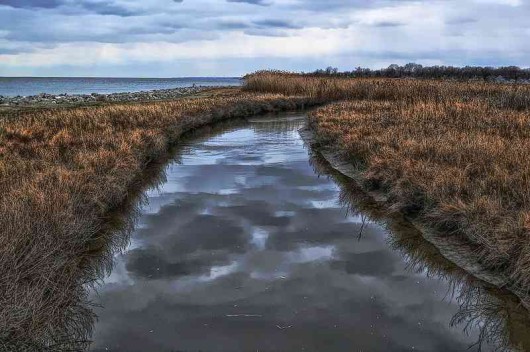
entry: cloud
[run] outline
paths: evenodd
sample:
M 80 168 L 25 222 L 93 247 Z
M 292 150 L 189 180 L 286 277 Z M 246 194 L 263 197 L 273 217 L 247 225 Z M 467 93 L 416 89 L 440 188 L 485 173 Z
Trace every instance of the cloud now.
M 398 27 L 403 26 L 406 24 L 395 21 L 382 21 L 380 22 L 376 22 L 372 24 L 372 26 L 377 27 L 383 28 L 388 27 Z
M 86 10 L 97 14 L 104 15 L 111 15 L 125 17 L 138 15 L 142 15 L 142 11 L 138 10 L 134 10 L 130 8 L 124 6 L 120 6 L 115 3 L 107 1 L 83 1 L 79 2 L 79 6 Z
M 182 74 L 201 75 L 201 72 L 186 73 L 190 69 L 213 72 L 216 66 L 228 71 L 217 74 L 232 75 L 251 70 L 268 68 L 312 70 L 330 65 L 349 70 L 358 65 L 375 67 L 420 60 L 422 64 L 524 64 L 530 61 L 528 46 L 530 31 L 527 19 L 530 14 L 530 4 L 516 0 L 415 1 L 411 0 L 332 0 L 328 1 L 306 0 L 231 0 L 206 0 L 187 1 L 155 0 L 136 1 L 128 0 L 5 0 L 0 2 L 1 43 L 0 70 L 3 75 L 21 75 L 39 72 L 65 72 L 66 67 L 81 72 L 124 72 L 139 73 L 131 67 L 142 67 L 143 72 L 149 63 L 174 70 L 171 76 Z M 185 65 L 183 60 L 203 60 L 192 65 Z
M 227 0 L 227 2 L 236 3 L 245 3 L 255 5 L 265 6 L 269 6 L 271 3 L 270 1 L 266 0 Z
M 445 21 L 446 24 L 450 25 L 454 25 L 471 24 L 478 22 L 478 20 L 477 18 L 469 17 L 457 17 L 453 18 L 450 18 L 446 20 Z
M 61 6 L 64 2 L 64 0 L 2 0 L 0 2 L 0 6 L 7 6 L 15 8 L 55 8 Z
M 273 28 L 292 29 L 296 29 L 301 28 L 301 27 L 291 22 L 286 20 L 270 19 L 266 19 L 262 20 L 254 21 L 253 24 L 259 27 Z
M 242 126 L 210 131 L 189 142 L 179 159 L 183 163 L 169 167 L 168 183 L 162 186 L 162 196 L 155 192 L 148 201 L 166 204 L 144 215 L 141 228 L 133 236 L 134 247 L 116 259 L 124 270 L 115 270 L 113 280 L 98 290 L 97 301 L 105 307 L 96 312 L 98 316 L 92 348 L 97 351 L 109 350 L 216 350 L 220 345 L 226 350 L 254 350 L 261 348 L 286 351 L 307 349 L 309 340 L 311 349 L 346 351 L 355 348 L 369 351 L 406 350 L 414 349 L 429 351 L 465 350 L 477 335 L 472 325 L 468 336 L 458 327 L 450 328 L 451 317 L 459 310 L 457 302 L 443 299 L 451 285 L 410 269 L 399 253 L 390 249 L 387 242 L 387 234 L 379 225 L 368 223 L 363 238 L 357 239 L 360 224 L 336 203 L 339 191 L 330 179 L 317 176 L 308 164 L 307 151 L 296 137 L 302 123 L 298 119 L 275 119 L 271 121 L 258 120 Z

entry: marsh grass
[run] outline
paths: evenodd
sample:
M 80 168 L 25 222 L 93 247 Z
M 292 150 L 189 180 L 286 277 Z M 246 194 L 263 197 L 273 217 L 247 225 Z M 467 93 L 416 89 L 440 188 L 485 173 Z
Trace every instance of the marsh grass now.
M 87 290 L 111 265 L 113 254 L 127 243 L 134 217 L 120 217 L 115 215 L 124 209 L 128 212 L 135 209 L 123 206 L 131 201 L 131 192 L 144 182 L 146 169 L 158 162 L 186 131 L 217 121 L 275 111 L 299 108 L 313 102 L 306 98 L 288 98 L 273 94 L 242 94 L 237 91 L 217 97 L 137 104 L 117 104 L 95 107 L 22 112 L 0 119 L 0 273 L 0 347 L 9 350 L 43 350 L 62 351 L 83 349 L 88 345 L 94 317 L 87 296 Z
M 528 295 L 530 288 L 530 153 L 530 85 L 505 85 L 493 83 L 398 79 L 355 79 L 314 77 L 272 72 L 261 72 L 247 77 L 245 89 L 250 91 L 312 96 L 322 102 L 334 102 L 310 114 L 309 123 L 321 146 L 330 147 L 359 168 L 366 188 L 386 192 L 389 206 L 433 228 L 443 231 L 448 236 L 455 236 L 473 245 L 482 263 L 490 269 L 507 275 L 516 289 Z
M 483 345 L 488 344 L 495 346 L 497 351 L 527 351 L 530 347 L 530 337 L 527 332 L 530 321 L 529 313 L 520 303 L 519 298 L 504 288 L 500 288 L 479 279 L 445 258 L 435 246 L 424 239 L 422 232 L 406 219 L 402 213 L 377 201 L 356 182 L 334 169 L 319 153 L 319 148 L 311 150 L 310 163 L 317 174 L 329 177 L 340 186 L 340 203 L 350 214 L 363 216 L 364 221 L 377 223 L 386 228 L 389 234 L 387 240 L 390 246 L 403 256 L 409 270 L 447 281 L 449 287 L 444 299 L 457 301 L 459 308 L 451 321 L 451 325 L 468 333 L 474 330 L 479 332 L 477 341 L 469 350 L 480 351 Z M 449 238 L 442 237 L 438 239 L 443 242 L 445 249 L 464 254 L 467 249 L 460 246 Z M 474 255 L 471 250 L 467 255 Z
M 443 230 L 450 236 L 457 236 L 473 244 L 486 267 L 506 272 L 523 291 L 530 287 L 530 203 L 530 159 L 527 152 L 530 145 L 530 86 L 419 80 L 326 78 L 262 72 L 247 77 L 244 93 L 234 90 L 218 96 L 139 104 L 119 104 L 74 108 L 19 111 L 0 117 L 0 346 L 8 349 L 77 350 L 87 346 L 93 319 L 86 288 L 94 283 L 110 265 L 114 252 L 126 244 L 134 217 L 114 216 L 122 210 L 134 213 L 135 198 L 130 193 L 144 181 L 145 171 L 158 162 L 183 133 L 213 122 L 274 111 L 300 108 L 310 104 L 333 103 L 311 113 L 309 122 L 321 145 L 330 146 L 362 168 L 366 187 L 381 189 L 388 193 L 388 207 Z
M 479 98 L 489 106 L 517 110 L 521 111 L 530 109 L 530 85 L 514 84 L 499 84 L 476 81 L 422 80 L 408 79 L 366 78 L 318 77 L 271 71 L 264 71 L 246 76 L 243 89 L 251 92 L 272 93 L 290 95 L 302 95 L 317 99 L 324 103 L 340 100 L 349 100 L 389 101 L 395 104 L 406 105 L 410 103 L 423 101 L 452 104 L 454 99 L 465 101 Z

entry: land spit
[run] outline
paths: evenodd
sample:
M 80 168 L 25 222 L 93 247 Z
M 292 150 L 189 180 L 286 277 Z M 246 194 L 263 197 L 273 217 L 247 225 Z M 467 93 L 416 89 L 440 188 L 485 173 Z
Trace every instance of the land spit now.
M 77 104 L 100 103 L 112 102 L 117 103 L 143 101 L 169 100 L 179 98 L 185 96 L 199 93 L 206 90 L 212 89 L 215 87 L 203 86 L 194 86 L 181 88 L 154 90 L 148 91 L 103 94 L 96 93 L 88 94 L 52 94 L 42 93 L 37 95 L 27 96 L 16 96 L 12 97 L 0 95 L 0 106 L 8 107 L 17 106 L 57 106 Z
M 247 77 L 245 89 L 251 91 L 311 96 L 322 101 L 338 101 L 318 109 L 309 115 L 309 128 L 313 131 L 318 145 L 331 150 L 355 168 L 366 189 L 384 193 L 386 206 L 405 214 L 418 223 L 467 242 L 474 250 L 474 255 L 485 268 L 506 277 L 505 283 L 521 296 L 527 296 L 530 289 L 530 177 L 530 159 L 527 152 L 530 147 L 530 88 L 526 85 L 506 85 L 482 82 L 463 82 L 428 80 L 386 79 L 349 79 L 329 77 L 315 77 L 273 72 L 261 72 Z
M 108 255 L 123 236 L 116 236 L 116 224 L 112 223 L 112 214 L 126 202 L 130 191 L 140 183 L 146 169 L 178 142 L 183 133 L 208 124 L 230 118 L 240 118 L 269 112 L 300 109 L 315 104 L 316 100 L 303 97 L 286 97 L 275 94 L 248 94 L 234 88 L 202 99 L 188 98 L 171 101 L 136 104 L 111 104 L 95 107 L 50 109 L 22 112 L 0 120 L 0 248 L 0 346 L 10 350 L 77 350 L 87 343 L 93 318 L 90 313 L 87 298 L 87 288 L 102 276 Z

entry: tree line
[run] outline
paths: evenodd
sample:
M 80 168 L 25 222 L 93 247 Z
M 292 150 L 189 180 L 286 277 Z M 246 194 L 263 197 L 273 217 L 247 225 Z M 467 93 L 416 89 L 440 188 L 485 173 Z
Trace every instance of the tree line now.
M 530 80 L 530 68 L 522 68 L 515 66 L 493 67 L 467 66 L 463 67 L 445 66 L 424 66 L 414 63 L 409 63 L 402 66 L 395 64 L 390 65 L 386 68 L 373 70 L 368 68 L 358 67 L 351 71 L 347 71 L 339 72 L 338 68 L 329 67 L 325 69 L 319 69 L 307 75 L 328 76 L 357 77 L 374 77 L 397 78 L 405 78 L 409 77 L 416 78 L 447 79 L 460 79 L 464 80 L 469 79 L 498 80 L 511 80 L 515 81 L 522 80 Z

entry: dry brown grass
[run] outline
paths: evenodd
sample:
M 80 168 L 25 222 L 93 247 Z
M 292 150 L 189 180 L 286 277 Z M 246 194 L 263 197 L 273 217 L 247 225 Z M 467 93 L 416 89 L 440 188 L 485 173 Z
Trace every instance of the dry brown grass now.
M 436 246 L 425 240 L 421 231 L 414 226 L 402 213 L 393 211 L 384 204 L 377 201 L 355 181 L 334 169 L 319 153 L 317 149 L 311 152 L 310 161 L 316 173 L 332 178 L 339 185 L 341 190 L 339 199 L 342 206 L 352 214 L 361 216 L 364 221 L 371 221 L 382 224 L 390 234 L 388 241 L 394 250 L 399 251 L 406 260 L 408 269 L 447 281 L 449 287 L 445 299 L 456 301 L 459 305 L 458 311 L 451 320 L 451 325 L 468 332 L 475 328 L 479 333 L 475 348 L 468 349 L 480 351 L 482 344 L 489 344 L 496 347 L 499 351 L 530 351 L 530 336 L 527 331 L 530 324 L 530 315 L 517 297 L 504 288 L 500 288 L 480 280 L 444 257 Z M 464 256 L 473 254 L 472 250 L 468 252 L 468 246 L 462 246 L 460 242 L 443 235 L 437 239 L 442 243 L 445 251 L 449 250 Z
M 434 80 L 355 78 L 339 78 L 304 76 L 296 74 L 270 72 L 266 71 L 246 76 L 244 89 L 248 91 L 266 93 L 273 93 L 289 95 L 302 95 L 318 99 L 322 102 L 350 99 L 381 100 L 397 102 L 406 104 L 418 101 L 450 102 L 453 98 L 465 101 L 480 97 L 490 106 L 521 110 L 530 110 L 530 85 L 500 84 L 473 81 L 465 82 Z
M 139 104 L 127 104 L 85 108 L 34 111 L 0 119 L 0 348 L 15 349 L 11 343 L 25 343 L 31 351 L 34 346 L 53 346 L 51 350 L 81 348 L 88 337 L 93 317 L 87 304 L 86 289 L 101 274 L 101 250 L 111 251 L 109 243 L 119 245 L 123 238 L 111 235 L 110 214 L 122 205 L 148 165 L 166 152 L 182 133 L 205 124 L 228 118 L 241 117 L 272 111 L 299 108 L 310 101 L 305 98 L 288 98 L 272 94 L 242 94 L 238 92 L 217 97 Z
M 248 77 L 246 88 L 254 94 L 225 94 L 219 97 L 140 104 L 121 104 L 97 107 L 23 112 L 11 118 L 1 117 L 0 123 L 0 348 L 15 340 L 30 347 L 57 344 L 51 350 L 68 349 L 75 340 L 81 345 L 88 338 L 93 317 L 86 301 L 86 286 L 98 278 L 103 267 L 101 252 L 122 245 L 123 238 L 112 234 L 117 225 L 110 221 L 110 214 L 121 207 L 147 167 L 168 149 L 186 131 L 208 123 L 232 117 L 242 117 L 274 110 L 292 109 L 308 103 L 342 101 L 320 109 L 311 115 L 310 122 L 322 145 L 332 146 L 361 166 L 367 185 L 384 189 L 389 195 L 389 205 L 474 243 L 488 266 L 507 272 L 524 289 L 530 285 L 530 207 L 529 202 L 530 90 L 527 86 L 384 79 L 334 79 L 263 73 Z
M 319 109 L 310 116 L 310 126 L 317 136 L 319 144 L 333 148 L 358 166 L 366 187 L 386 191 L 390 206 L 451 235 L 459 236 L 476 246 L 477 254 L 488 267 L 506 273 L 518 288 L 528 293 L 530 283 L 530 86 L 493 84 L 489 83 L 383 79 L 343 79 L 304 77 L 290 74 L 260 73 L 249 77 L 246 88 L 253 91 L 292 94 L 306 94 L 322 101 L 343 100 Z

